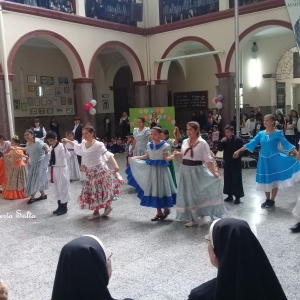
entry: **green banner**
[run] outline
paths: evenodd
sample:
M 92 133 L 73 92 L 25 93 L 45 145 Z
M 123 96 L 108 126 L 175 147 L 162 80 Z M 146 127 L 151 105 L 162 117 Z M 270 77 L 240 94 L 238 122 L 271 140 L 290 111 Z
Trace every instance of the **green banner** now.
M 149 107 L 145 108 L 129 108 L 130 128 L 131 132 L 133 132 L 133 128 L 137 127 L 137 121 L 138 117 L 142 117 L 146 119 L 146 126 L 150 128 L 149 122 L 151 118 L 151 114 L 155 112 L 157 116 L 158 119 L 159 117 L 159 123 L 163 129 L 168 129 L 168 130 L 172 139 L 174 134 L 173 134 L 176 122 L 175 119 L 175 111 L 174 107 Z

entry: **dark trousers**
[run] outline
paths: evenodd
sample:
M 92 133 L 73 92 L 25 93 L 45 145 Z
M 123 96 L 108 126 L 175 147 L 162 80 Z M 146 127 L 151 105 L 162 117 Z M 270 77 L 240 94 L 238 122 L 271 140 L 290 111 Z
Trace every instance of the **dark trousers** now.
M 81 156 L 77 156 L 78 162 L 80 167 L 81 164 L 81 161 L 82 157 Z

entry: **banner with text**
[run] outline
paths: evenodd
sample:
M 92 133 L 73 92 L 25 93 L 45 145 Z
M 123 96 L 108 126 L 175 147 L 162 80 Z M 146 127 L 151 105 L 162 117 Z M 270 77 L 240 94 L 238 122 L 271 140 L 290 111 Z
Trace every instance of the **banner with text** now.
M 296 41 L 296 42 L 298 49 L 299 54 L 300 52 L 300 8 L 300 0 L 285 0 L 286 5 L 290 18 Z

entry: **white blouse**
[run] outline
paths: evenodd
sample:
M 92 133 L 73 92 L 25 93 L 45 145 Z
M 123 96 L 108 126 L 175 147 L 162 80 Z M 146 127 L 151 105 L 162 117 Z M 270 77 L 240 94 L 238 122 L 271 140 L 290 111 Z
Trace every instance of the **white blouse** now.
M 107 151 L 107 150 L 102 142 L 96 141 L 92 146 L 88 147 L 86 147 L 86 142 L 79 144 L 74 144 L 74 150 L 77 155 L 82 156 L 83 160 L 84 160 L 84 164 L 87 168 L 91 168 L 101 164 L 108 160 L 111 156 L 114 156 L 111 152 Z
M 70 143 L 66 143 L 66 148 L 69 150 L 74 150 L 74 146 Z M 73 140 L 71 141 L 75 144 L 78 144 L 78 141 L 77 140 Z
M 184 156 L 184 154 L 189 147 L 190 149 L 189 142 L 190 139 L 185 139 L 182 144 L 181 151 L 183 160 L 184 159 L 198 161 L 203 161 L 203 163 L 213 162 L 213 159 L 210 153 L 210 149 L 208 143 L 201 137 L 198 138 L 199 143 L 192 149 L 193 153 L 193 159 L 191 156 L 191 150 L 189 150 Z

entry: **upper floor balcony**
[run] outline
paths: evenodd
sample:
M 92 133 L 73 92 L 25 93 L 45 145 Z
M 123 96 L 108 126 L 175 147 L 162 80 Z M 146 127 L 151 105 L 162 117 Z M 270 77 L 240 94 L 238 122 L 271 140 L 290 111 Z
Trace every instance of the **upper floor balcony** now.
M 69 18 L 57 15 L 53 12 L 58 12 L 81 17 L 78 23 L 107 28 L 113 28 L 117 30 L 123 26 L 137 27 L 141 28 L 158 27 L 162 26 L 167 29 L 169 24 L 176 23 L 176 29 L 189 23 L 193 25 L 204 20 L 206 22 L 215 20 L 224 18 L 224 14 L 228 17 L 233 14 L 234 0 L 84 0 L 1 0 L 0 3 L 17 3 L 15 9 L 9 8 L 12 10 L 22 10 L 20 5 L 26 6 L 23 12 L 33 14 L 68 20 L 76 22 L 76 18 Z M 240 10 L 241 14 L 248 13 L 285 5 L 284 0 L 239 0 Z M 40 9 L 49 11 L 49 13 L 41 12 Z M 117 23 L 121 26 L 115 26 L 111 23 Z M 124 31 L 133 31 L 125 27 Z M 82 17 L 90 18 L 83 21 Z M 89 20 L 94 18 L 94 21 Z M 164 29 L 160 28 L 159 31 Z

